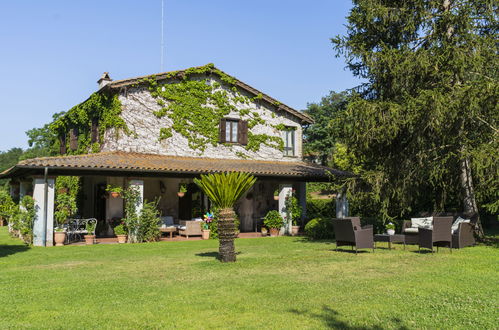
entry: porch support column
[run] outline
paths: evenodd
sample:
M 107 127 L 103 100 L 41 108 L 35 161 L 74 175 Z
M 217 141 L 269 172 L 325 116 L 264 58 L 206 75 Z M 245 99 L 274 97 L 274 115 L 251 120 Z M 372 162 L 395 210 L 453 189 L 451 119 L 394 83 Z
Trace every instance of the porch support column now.
M 33 183 L 33 197 L 35 204 L 36 217 L 35 217 L 33 229 L 33 246 L 43 246 L 43 234 L 45 231 L 44 225 L 45 205 L 47 206 L 46 218 L 46 246 L 53 246 L 54 213 L 54 190 L 55 182 L 54 178 L 47 178 L 47 194 L 45 194 L 45 182 L 44 178 L 34 178 Z M 45 203 L 45 195 L 47 199 Z
M 306 203 L 306 182 L 300 182 L 296 184 L 296 195 L 300 206 L 301 206 L 302 210 L 302 214 L 301 219 L 300 219 L 296 222 L 303 228 L 306 217 L 307 210 Z
M 346 197 L 346 191 L 344 190 L 337 194 L 336 201 L 336 217 L 339 218 L 344 218 L 349 216 L 349 208 L 348 201 Z
M 280 233 L 280 235 L 286 234 L 290 234 L 291 232 L 291 223 L 288 218 L 287 220 L 286 198 L 289 194 L 290 197 L 292 193 L 292 185 L 290 184 L 280 184 L 279 187 L 279 195 L 278 210 L 281 215 L 286 221 L 285 225 L 281 228 Z
M 129 181 L 129 185 L 130 187 L 134 187 L 139 193 L 140 200 L 139 201 L 136 205 L 136 208 L 137 214 L 141 214 L 140 213 L 143 207 L 144 195 L 144 181 L 139 179 L 130 179 Z

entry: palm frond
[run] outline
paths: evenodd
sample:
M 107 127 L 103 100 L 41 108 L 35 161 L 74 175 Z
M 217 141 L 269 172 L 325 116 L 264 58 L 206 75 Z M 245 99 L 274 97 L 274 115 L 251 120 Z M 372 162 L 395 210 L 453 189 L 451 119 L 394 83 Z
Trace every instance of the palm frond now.
M 240 199 L 243 194 L 253 186 L 256 181 L 256 178 L 250 174 L 246 173 L 232 172 L 227 173 L 218 173 L 205 175 L 201 175 L 200 179 L 194 179 L 194 183 L 199 186 L 215 206 L 219 208 L 231 208 Z

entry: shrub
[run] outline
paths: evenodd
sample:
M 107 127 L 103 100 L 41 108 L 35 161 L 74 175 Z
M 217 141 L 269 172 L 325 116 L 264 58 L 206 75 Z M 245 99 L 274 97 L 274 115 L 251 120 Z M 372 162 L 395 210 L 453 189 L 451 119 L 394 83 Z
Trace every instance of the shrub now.
M 334 238 L 334 232 L 332 223 L 331 218 L 316 218 L 309 221 L 306 225 L 304 229 L 307 236 L 311 239 L 330 239 Z
M 280 214 L 277 210 L 272 210 L 267 213 L 267 214 L 264 219 L 264 224 L 267 228 L 271 228 L 280 229 L 284 224 L 284 220 Z
M 126 235 L 126 231 L 123 224 L 119 224 L 118 226 L 114 227 L 114 231 L 115 235 Z
M 35 206 L 34 205 L 35 201 L 31 196 L 27 195 L 22 198 L 20 203 L 19 212 L 17 213 L 18 221 L 18 228 L 22 238 L 25 243 L 29 245 L 33 244 L 33 227 L 36 216 Z
M 307 202 L 307 216 L 309 219 L 320 218 L 334 218 L 336 215 L 336 207 L 334 199 L 308 199 Z
M 161 234 L 159 229 L 160 221 L 159 211 L 157 209 L 158 200 L 151 202 L 145 202 L 139 216 L 139 242 L 148 242 L 155 241 L 159 240 Z

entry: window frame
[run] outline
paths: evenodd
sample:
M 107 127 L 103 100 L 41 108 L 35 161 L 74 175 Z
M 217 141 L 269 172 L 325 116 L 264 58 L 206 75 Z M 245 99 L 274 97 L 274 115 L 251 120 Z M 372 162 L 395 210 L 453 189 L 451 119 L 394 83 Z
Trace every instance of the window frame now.
M 287 127 L 282 131 L 283 137 L 284 146 L 283 151 L 283 155 L 286 157 L 296 157 L 296 133 L 295 135 L 296 128 L 291 126 Z M 291 141 L 291 144 L 287 143 Z
M 225 143 L 228 143 L 235 144 L 239 143 L 239 119 L 227 118 L 225 120 L 225 132 L 222 133 L 225 135 Z M 226 134 L 229 133 L 229 136 Z

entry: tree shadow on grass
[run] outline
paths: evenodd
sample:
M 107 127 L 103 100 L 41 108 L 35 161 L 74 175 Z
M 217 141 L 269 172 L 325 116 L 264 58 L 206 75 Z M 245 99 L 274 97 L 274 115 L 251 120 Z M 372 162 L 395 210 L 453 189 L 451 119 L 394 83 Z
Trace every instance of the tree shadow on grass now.
M 215 258 L 216 260 L 220 260 L 219 253 L 214 251 L 212 252 L 207 252 L 199 253 L 195 254 L 196 256 L 203 257 Z M 242 253 L 240 252 L 236 252 L 236 256 L 240 255 Z
M 14 254 L 22 252 L 24 252 L 30 249 L 28 246 L 22 245 L 0 245 L 0 258 L 8 256 Z
M 306 310 L 291 309 L 289 312 L 299 315 L 307 314 L 311 317 L 323 321 L 328 328 L 336 329 L 355 330 L 379 330 L 384 329 L 390 326 L 397 329 L 402 330 L 408 330 L 409 328 L 403 324 L 403 321 L 397 318 L 387 319 L 384 323 L 380 325 L 366 326 L 353 326 L 346 322 L 339 319 L 340 315 L 337 311 L 327 306 L 323 306 L 321 313 L 310 312 Z

